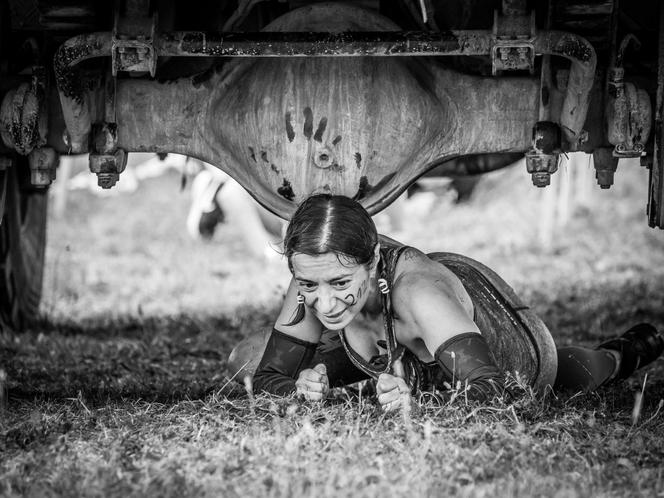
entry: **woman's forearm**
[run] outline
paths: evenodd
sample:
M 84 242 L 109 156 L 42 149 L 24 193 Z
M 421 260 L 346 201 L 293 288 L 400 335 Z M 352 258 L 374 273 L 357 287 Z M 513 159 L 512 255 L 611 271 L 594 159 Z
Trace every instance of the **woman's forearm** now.
M 476 401 L 487 401 L 497 395 L 503 395 L 505 388 L 504 376 L 493 360 L 486 342 L 483 336 L 477 333 L 465 333 L 454 336 L 439 347 L 434 354 L 436 359 L 454 388 L 458 380 L 467 390 L 467 398 Z
M 273 329 L 262 358 L 254 375 L 253 386 L 255 392 L 265 392 L 280 395 L 287 395 L 296 392 L 295 382 L 300 371 L 309 365 L 316 349 L 317 344 L 312 343 L 296 338 Z

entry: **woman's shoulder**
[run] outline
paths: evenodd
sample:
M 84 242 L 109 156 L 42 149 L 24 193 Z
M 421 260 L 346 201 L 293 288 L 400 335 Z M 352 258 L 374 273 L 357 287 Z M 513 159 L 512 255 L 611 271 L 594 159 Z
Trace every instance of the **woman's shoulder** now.
M 381 234 L 379 236 L 379 242 L 384 256 L 386 255 L 389 257 L 393 255 L 398 257 L 398 259 L 395 263 L 397 267 L 402 266 L 403 261 L 410 262 L 414 260 L 419 262 L 420 264 L 430 260 L 425 253 L 414 247 L 402 243 L 385 235 Z
M 419 296 L 422 292 L 441 291 L 446 293 L 454 286 L 456 278 L 449 269 L 442 264 L 429 258 L 426 253 L 414 247 L 408 246 L 402 246 L 395 267 L 393 282 L 394 291 L 400 294 L 408 295 L 412 298 Z

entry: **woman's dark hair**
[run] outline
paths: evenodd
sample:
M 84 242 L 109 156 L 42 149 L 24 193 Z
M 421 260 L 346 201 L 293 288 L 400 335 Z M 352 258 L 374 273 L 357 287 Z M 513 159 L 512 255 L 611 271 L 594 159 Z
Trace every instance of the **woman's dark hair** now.
M 316 194 L 303 201 L 290 220 L 284 240 L 284 250 L 290 266 L 291 257 L 295 252 L 314 256 L 330 252 L 345 256 L 357 264 L 369 265 L 372 261 L 378 238 L 376 227 L 368 212 L 356 201 L 346 196 L 326 194 Z

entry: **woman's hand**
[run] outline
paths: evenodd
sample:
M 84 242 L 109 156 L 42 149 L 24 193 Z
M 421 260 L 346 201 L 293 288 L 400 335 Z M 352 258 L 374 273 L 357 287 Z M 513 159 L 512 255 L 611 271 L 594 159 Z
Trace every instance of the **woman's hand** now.
M 394 371 L 395 375 L 384 373 L 379 376 L 376 386 L 378 400 L 384 411 L 388 412 L 401 409 L 403 407 L 410 408 L 410 389 L 404 379 L 403 367 L 401 361 L 397 360 L 394 365 Z
M 295 384 L 297 389 L 297 394 L 302 394 L 306 400 L 313 401 L 321 401 L 325 399 L 329 391 L 329 382 L 324 364 L 321 363 L 316 365 L 313 369 L 306 369 L 301 371 Z

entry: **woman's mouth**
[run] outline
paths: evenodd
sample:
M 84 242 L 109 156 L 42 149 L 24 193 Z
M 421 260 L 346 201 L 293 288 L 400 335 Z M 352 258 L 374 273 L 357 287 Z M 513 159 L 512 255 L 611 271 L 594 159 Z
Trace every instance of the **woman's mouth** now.
M 346 309 L 344 309 L 336 313 L 330 314 L 323 314 L 325 321 L 333 323 L 340 321 L 340 320 Z

